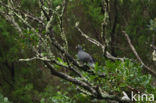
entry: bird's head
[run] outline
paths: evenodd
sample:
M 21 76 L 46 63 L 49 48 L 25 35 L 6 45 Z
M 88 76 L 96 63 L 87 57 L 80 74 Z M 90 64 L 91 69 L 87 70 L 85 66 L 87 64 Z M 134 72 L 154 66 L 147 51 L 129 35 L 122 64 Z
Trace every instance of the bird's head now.
M 83 49 L 82 48 L 80 45 L 79 45 L 77 45 L 76 48 L 78 51 Z

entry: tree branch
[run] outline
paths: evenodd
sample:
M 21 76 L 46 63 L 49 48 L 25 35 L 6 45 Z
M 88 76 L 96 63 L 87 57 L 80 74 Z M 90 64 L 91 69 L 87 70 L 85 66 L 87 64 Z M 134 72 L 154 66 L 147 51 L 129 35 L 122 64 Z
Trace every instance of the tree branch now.
M 141 64 L 141 66 L 142 64 L 144 68 L 155 76 L 156 76 L 156 72 L 146 65 L 142 60 L 138 54 L 136 50 L 131 41 L 131 40 L 128 35 L 125 31 L 122 31 L 122 32 L 126 38 L 129 45 L 132 51 L 136 57 L 137 59 Z
M 57 72 L 51 64 L 45 61 L 44 62 L 51 71 L 51 75 L 52 74 L 56 76 L 71 82 L 82 87 L 92 93 L 93 95 L 97 95 L 95 89 L 94 91 L 93 87 L 90 86 L 84 82 L 83 82 L 79 80 L 75 79 L 68 75 L 60 72 Z

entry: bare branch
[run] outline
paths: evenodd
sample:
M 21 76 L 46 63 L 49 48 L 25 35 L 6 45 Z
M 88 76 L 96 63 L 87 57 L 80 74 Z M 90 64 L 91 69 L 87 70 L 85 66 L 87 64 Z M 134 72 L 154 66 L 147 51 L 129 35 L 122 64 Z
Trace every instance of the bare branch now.
M 36 57 L 29 58 L 23 59 L 19 59 L 20 62 L 27 62 L 35 60 L 39 60 L 53 63 L 64 68 L 69 69 L 75 73 L 80 77 L 81 77 L 85 80 L 81 73 L 79 71 L 72 67 L 70 67 L 66 65 L 64 65 L 60 63 L 55 60 L 48 59 L 47 57 L 43 57 L 39 56 L 41 57 L 38 56 Z
M 134 54 L 139 62 L 141 63 L 141 66 L 142 64 L 144 68 L 155 76 L 156 76 L 156 72 L 146 65 L 142 60 L 138 54 L 136 50 L 131 41 L 131 40 L 128 35 L 125 31 L 122 31 L 122 32 L 126 38 L 131 49 Z
M 34 60 L 39 60 L 46 61 L 50 61 L 48 62 L 53 61 L 45 57 L 39 58 L 41 57 L 34 57 L 32 58 L 20 59 L 18 60 L 21 62 L 26 62 Z

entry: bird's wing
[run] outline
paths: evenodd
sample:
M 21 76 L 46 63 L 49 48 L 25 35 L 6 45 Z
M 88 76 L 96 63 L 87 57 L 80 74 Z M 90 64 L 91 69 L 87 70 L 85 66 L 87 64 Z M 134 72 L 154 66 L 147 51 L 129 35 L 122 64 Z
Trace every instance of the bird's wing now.
M 93 60 L 91 56 L 86 52 L 82 51 L 78 52 L 78 57 L 80 61 L 87 62 L 93 62 Z

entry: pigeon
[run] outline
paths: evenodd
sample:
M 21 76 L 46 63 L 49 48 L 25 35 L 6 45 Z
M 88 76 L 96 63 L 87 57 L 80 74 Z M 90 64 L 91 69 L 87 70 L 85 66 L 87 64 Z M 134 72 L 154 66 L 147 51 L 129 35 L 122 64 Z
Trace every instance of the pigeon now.
M 83 51 L 82 47 L 79 45 L 77 46 L 78 52 L 77 56 L 79 60 L 79 61 L 83 63 L 87 63 L 89 66 L 94 68 L 95 66 L 93 59 L 90 54 L 86 53 L 88 52 Z

